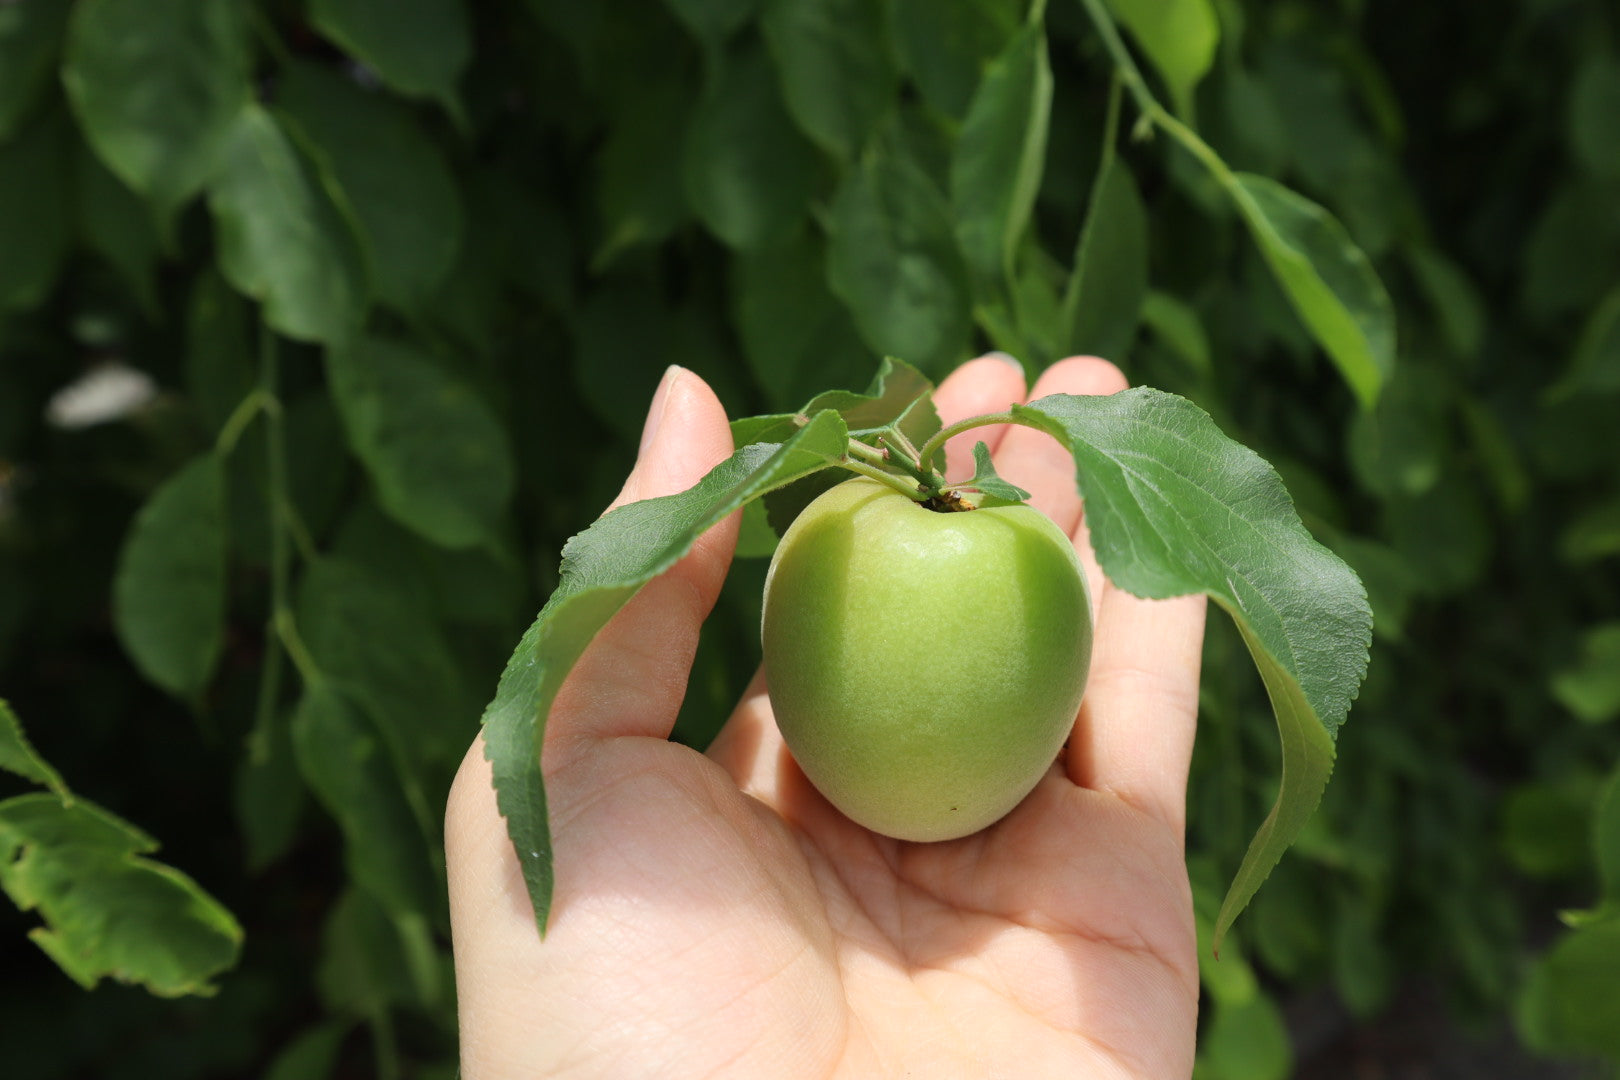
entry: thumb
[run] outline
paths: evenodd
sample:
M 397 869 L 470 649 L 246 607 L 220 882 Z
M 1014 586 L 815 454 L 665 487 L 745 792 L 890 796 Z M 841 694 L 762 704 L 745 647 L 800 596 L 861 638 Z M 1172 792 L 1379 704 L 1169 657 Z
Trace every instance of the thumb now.
M 732 515 L 698 539 L 691 552 L 673 567 L 645 585 L 593 640 L 559 691 L 546 734 L 547 771 L 562 766 L 573 753 L 598 740 L 627 735 L 668 737 L 684 694 L 701 625 L 714 604 L 729 567 L 737 536 L 737 515 Z M 692 371 L 672 365 L 665 373 L 649 409 L 636 465 L 610 508 L 686 490 L 732 453 L 733 445 L 725 410 L 707 384 Z

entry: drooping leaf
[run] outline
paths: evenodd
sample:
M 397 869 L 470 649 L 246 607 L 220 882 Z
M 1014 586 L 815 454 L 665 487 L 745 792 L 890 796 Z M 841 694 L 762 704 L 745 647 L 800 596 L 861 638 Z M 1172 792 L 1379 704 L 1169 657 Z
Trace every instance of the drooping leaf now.
M 1576 73 L 1571 89 L 1567 119 L 1568 141 L 1576 159 L 1595 175 L 1620 178 L 1620 141 L 1615 138 L 1615 118 L 1620 115 L 1620 61 L 1605 51 L 1594 50 Z
M 1062 352 L 1092 354 L 1118 361 L 1123 360 L 1134 338 L 1148 288 L 1148 230 L 1146 209 L 1128 167 L 1117 155 L 1107 154 L 1096 178 L 1064 300 L 1067 333 Z
M 208 181 L 228 143 L 239 114 L 251 100 L 251 62 L 245 4 L 233 2 L 196 3 L 191 0 L 84 0 L 74 5 L 62 78 L 87 140 L 115 175 L 148 199 L 165 222 Z
M 739 447 L 758 442 L 785 442 L 803 425 L 800 419 L 812 417 L 825 410 L 837 411 L 851 436 L 869 436 L 893 425 L 899 427 L 918 448 L 943 426 L 931 400 L 932 383 L 912 365 L 892 357 L 886 357 L 864 391 L 830 390 L 816 394 L 797 413 L 741 418 L 731 424 L 734 443 Z
M 18 128 L 50 85 L 57 70 L 67 21 L 73 5 L 67 3 L 29 2 L 0 6 L 0 143 L 6 142 Z
M 238 290 L 262 303 L 264 321 L 287 336 L 305 341 L 328 342 L 345 339 L 362 318 L 368 292 L 361 256 L 349 224 L 327 194 L 315 171 L 274 116 L 257 105 L 242 108 L 230 130 L 222 151 L 219 170 L 210 182 L 208 200 L 218 234 L 220 269 Z
M 301 817 L 307 801 L 305 787 L 298 774 L 288 724 L 283 716 L 272 715 L 268 723 L 255 729 L 248 752 L 240 758 L 233 784 L 232 803 L 243 844 L 243 864 L 249 874 L 259 873 L 284 857 L 296 840 Z
M 403 95 L 433 99 L 443 103 L 453 116 L 459 114 L 456 83 L 472 56 L 472 27 L 465 0 L 309 0 L 309 15 L 317 28 L 374 71 L 383 82 Z
M 59 773 L 37 752 L 27 739 L 18 718 L 4 699 L 0 699 L 0 768 L 44 786 L 61 798 L 69 798 L 69 792 Z
M 332 1074 L 337 1064 L 342 1042 L 351 1026 L 344 1022 L 327 1022 L 302 1032 L 276 1054 L 263 1074 L 264 1080 L 327 1080 Z
M 847 173 L 834 199 L 829 222 L 828 277 L 833 290 L 848 307 L 867 342 L 878 355 L 902 356 L 928 371 L 945 370 L 965 354 L 971 323 L 970 291 L 945 199 L 916 163 L 896 152 L 865 158 Z
M 507 511 L 514 485 L 511 447 L 501 422 L 472 389 L 410 344 L 367 335 L 328 351 L 327 362 L 333 393 L 352 446 L 370 474 L 382 506 L 404 524 L 444 547 L 458 548 L 493 543 Z
M 1588 318 L 1582 330 L 1566 372 L 1548 391 L 1548 398 L 1553 401 L 1584 394 L 1609 394 L 1620 390 L 1620 286 L 1609 292 Z
M 1220 22 L 1210 0 L 1108 0 L 1109 6 L 1141 46 L 1168 87 L 1177 112 L 1185 116 L 1191 113 L 1193 91 L 1212 65 L 1220 38 Z
M 396 101 L 319 67 L 302 63 L 289 66 L 281 75 L 278 102 L 303 131 L 324 171 L 342 192 L 357 221 L 369 275 L 379 299 L 404 312 L 410 312 L 435 290 L 453 265 L 463 235 L 464 217 L 459 190 L 442 153 Z
M 321 959 L 314 976 L 326 1011 L 343 1016 L 374 1019 L 397 1007 L 420 1010 L 434 1006 L 439 996 L 442 973 L 437 962 L 429 925 L 418 917 L 393 915 L 368 893 L 355 887 L 343 892 L 331 909 L 322 933 Z
M 1024 28 L 986 70 L 974 96 L 953 149 L 950 171 L 950 190 L 957 238 L 980 295 L 994 296 L 1011 285 L 1017 249 L 1028 226 L 1043 173 L 1052 97 L 1052 79 L 1043 24 L 1035 21 Z
M 105 977 L 142 985 L 158 996 L 213 993 L 211 980 L 238 961 L 243 932 L 230 913 L 185 875 L 171 867 L 144 857 L 158 849 L 155 841 L 127 823 L 79 797 L 70 803 L 43 791 L 0 802 L 0 885 L 23 912 L 38 910 L 45 924 L 31 931 L 30 938 L 73 979 L 88 989 Z
M 1335 737 L 1366 672 L 1372 615 L 1355 572 L 1306 533 L 1278 476 L 1258 455 L 1225 437 L 1202 410 L 1184 399 L 1142 387 L 1105 397 L 1052 396 L 1012 410 L 1015 416 L 1050 433 L 1072 451 L 1098 563 L 1113 584 L 1137 596 L 1157 598 L 1203 592 L 1231 615 L 1261 673 L 1272 703 L 1282 744 L 1283 774 L 1276 804 L 1258 831 L 1230 888 L 1217 919 L 1217 942 L 1316 809 L 1332 769 Z
M 752 374 L 767 396 L 768 407 L 775 409 L 795 408 L 825 386 L 855 385 L 871 369 L 871 356 L 845 308 L 831 292 L 827 282 L 825 245 L 818 233 L 803 228 L 782 243 L 752 252 L 742 252 L 732 262 L 729 276 L 731 316 Z
M 562 681 L 599 630 L 647 582 L 682 558 L 699 536 L 736 509 L 766 491 L 824 467 L 846 451 L 846 429 L 835 411 L 817 413 L 802 430 L 782 443 L 745 445 L 687 492 L 623 506 L 607 514 L 565 546 L 561 582 L 513 652 L 483 719 L 486 757 L 492 762 L 499 806 L 519 860 L 542 935 L 549 915 L 553 883 L 552 846 L 539 756 L 551 707 Z
M 365 717 L 328 686 L 308 687 L 290 723 L 298 770 L 342 832 L 349 880 L 396 914 L 430 916 L 441 906 L 440 891 L 424 839 L 386 744 Z
M 846 160 L 854 157 L 891 108 L 897 76 L 887 38 L 883 6 L 862 0 L 765 0 L 761 25 L 778 70 L 787 107 L 806 135 L 831 154 Z
M 69 252 L 72 236 L 72 222 L 70 198 L 72 160 L 69 151 L 68 128 L 60 109 L 32 121 L 8 142 L 0 143 L 0 277 L 0 313 L 9 308 L 24 309 L 38 305 L 50 291 Z
M 1238 173 L 1228 189 L 1277 280 L 1307 328 L 1337 366 L 1363 407 L 1371 408 L 1394 366 L 1395 326 L 1391 300 L 1366 257 L 1349 238 L 1340 224 L 1322 207 L 1268 178 Z
M 224 460 L 208 452 L 187 464 L 155 491 L 137 515 L 123 544 L 113 585 L 113 622 L 126 651 L 147 678 L 176 696 L 193 699 L 207 685 L 223 648 L 226 604 L 226 554 L 227 546 Z
M 1451 392 L 1444 379 L 1432 368 L 1413 363 L 1402 365 L 1386 385 L 1374 409 L 1361 411 L 1350 422 L 1348 457 L 1360 482 L 1371 492 L 1387 498 L 1422 495 L 1438 481 L 1451 442 L 1449 429 Z
M 693 209 L 711 232 L 733 248 L 754 249 L 785 236 L 804 215 L 818 184 L 821 159 L 815 147 L 796 129 L 782 102 L 773 69 L 763 48 L 757 42 L 725 57 L 718 79 L 708 88 L 693 115 L 684 141 L 684 186 Z
M 93 155 L 81 148 L 75 161 L 79 233 L 84 244 L 102 255 L 124 278 L 147 312 L 158 312 L 159 306 L 155 276 L 162 254 L 162 240 L 147 207 Z
M 1020 5 L 1003 0 L 966 0 L 954 3 L 940 3 L 935 0 L 896 0 L 893 7 L 895 46 L 905 70 L 930 106 L 955 119 L 964 116 L 989 62 L 1003 52 L 1018 27 Z
M 661 242 L 690 218 L 683 167 L 684 138 L 697 94 L 687 71 L 658 69 L 641 75 L 650 88 L 613 119 L 596 159 L 597 195 L 602 235 L 591 263 L 595 269 L 606 268 L 623 250 Z
M 1284 1020 L 1274 1001 L 1265 993 L 1257 993 L 1252 997 L 1238 1004 L 1224 1004 L 1216 1006 L 1207 1030 L 1200 1039 L 1200 1059 L 1205 1071 L 1202 1075 L 1214 1080 L 1283 1080 L 1290 1075 L 1293 1065 L 1293 1054 Z
M 726 39 L 754 16 L 760 4 L 760 0 L 665 0 L 670 9 L 701 43 L 712 50 L 722 45 Z
M 1579 656 L 1553 676 L 1551 687 L 1553 696 L 1581 720 L 1587 723 L 1599 723 L 1620 717 L 1620 621 L 1603 623 L 1590 628 L 1582 635 Z

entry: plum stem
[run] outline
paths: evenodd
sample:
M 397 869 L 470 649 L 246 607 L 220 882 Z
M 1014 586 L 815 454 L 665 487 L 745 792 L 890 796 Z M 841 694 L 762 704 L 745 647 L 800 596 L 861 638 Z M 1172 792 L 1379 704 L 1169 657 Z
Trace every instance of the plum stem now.
M 1010 411 L 971 417 L 942 428 L 924 444 L 919 453 L 919 460 L 922 468 L 932 470 L 932 460 L 950 438 L 977 427 L 1021 423 Z
M 846 454 L 838 463 L 841 467 L 883 483 L 918 503 L 926 501 L 930 494 L 914 481 Z

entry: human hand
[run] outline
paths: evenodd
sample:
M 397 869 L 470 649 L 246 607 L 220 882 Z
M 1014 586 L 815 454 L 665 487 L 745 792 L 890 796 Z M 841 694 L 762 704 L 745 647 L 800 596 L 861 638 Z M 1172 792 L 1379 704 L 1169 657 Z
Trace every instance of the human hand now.
M 703 620 L 721 587 L 736 539 L 736 516 L 707 533 L 681 563 L 648 585 L 602 631 L 567 679 L 550 716 L 543 754 L 557 878 L 547 937 L 539 939 L 523 879 L 497 808 L 481 740 L 468 752 L 449 798 L 446 835 L 464 1075 L 468 1080 L 546 1077 L 965 1077 L 1186 1077 L 1192 1070 L 1198 991 L 1194 922 L 1182 846 L 1187 772 L 1193 743 L 1204 610 L 1202 597 L 1145 602 L 1108 585 L 1089 550 L 1067 451 L 1029 428 L 977 428 L 946 448 L 950 479 L 971 475 L 971 443 L 987 441 L 1001 475 L 1032 493 L 1031 502 L 1073 535 L 1092 590 L 1096 631 L 1090 678 L 1073 735 L 1061 757 L 1022 805 L 990 829 L 956 841 L 922 845 L 882 838 L 848 821 L 811 788 L 780 741 L 761 672 L 706 756 L 669 741 Z M 732 451 L 724 409 L 695 374 L 671 368 L 653 401 L 638 463 L 617 503 L 683 491 Z M 1020 371 L 989 357 L 965 365 L 940 385 L 935 400 L 946 423 L 1027 400 Z M 1027 395 L 1111 393 L 1126 385 L 1115 367 L 1090 357 L 1056 363 Z

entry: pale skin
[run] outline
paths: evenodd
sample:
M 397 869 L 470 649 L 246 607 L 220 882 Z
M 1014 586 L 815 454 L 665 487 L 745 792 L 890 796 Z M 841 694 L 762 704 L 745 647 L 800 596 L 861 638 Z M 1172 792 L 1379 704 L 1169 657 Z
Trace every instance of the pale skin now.
M 542 756 L 555 846 L 556 897 L 543 942 L 496 802 L 481 741 L 468 752 L 450 796 L 445 824 L 464 1077 L 468 1080 L 535 1078 L 1010 1078 L 1186 1078 L 1192 1067 L 1199 990 L 1193 912 L 1183 853 L 1186 780 L 1193 743 L 1205 607 L 1202 597 L 1147 602 L 1111 587 L 1092 558 L 1068 454 L 1044 434 L 1012 426 L 971 430 L 947 447 L 949 479 L 971 475 L 973 441 L 989 442 L 999 473 L 1032 493 L 1032 502 L 1072 535 L 1091 584 L 1097 637 L 1088 686 L 1068 747 L 1032 794 L 1007 818 L 973 837 L 930 845 L 891 841 L 849 822 L 811 788 L 780 741 L 761 671 L 706 755 L 669 742 L 702 623 L 726 575 L 736 538 L 736 518 L 712 529 L 677 567 L 647 585 L 598 637 L 566 682 L 551 715 Z M 651 405 L 639 460 L 616 504 L 685 490 L 733 450 L 724 409 L 698 375 L 671 368 Z M 1021 370 L 995 357 L 969 362 L 942 383 L 935 399 L 946 423 L 1052 393 L 1111 394 L 1127 384 L 1115 366 L 1080 356 L 1054 364 L 1027 393 Z

